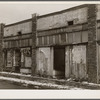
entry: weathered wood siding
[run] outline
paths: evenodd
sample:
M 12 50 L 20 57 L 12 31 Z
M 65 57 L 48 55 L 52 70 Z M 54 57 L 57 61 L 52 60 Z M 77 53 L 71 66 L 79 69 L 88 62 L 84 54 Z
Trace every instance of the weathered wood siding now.
M 75 32 L 69 33 L 64 33 L 56 35 L 44 36 L 37 37 L 37 46 L 44 46 L 59 45 L 74 44 L 76 44 L 88 42 L 88 31 L 86 30 L 84 31 Z
M 26 47 L 32 46 L 32 39 L 23 39 L 21 40 L 16 40 L 6 41 L 3 43 L 4 45 L 3 49 L 4 48 L 13 48 Z
M 37 21 L 37 30 L 46 30 L 50 29 L 55 28 L 66 26 L 68 26 L 68 21 L 74 21 L 74 25 L 75 24 L 83 23 L 87 21 L 87 7 L 83 7 L 85 8 L 76 9 L 71 11 L 67 11 L 63 13 L 54 15 L 46 16 L 48 17 L 39 18 Z
M 67 46 L 66 49 L 66 54 L 65 52 L 66 56 L 65 55 L 66 60 L 65 61 L 66 65 L 65 69 L 66 69 L 65 73 L 67 78 L 70 77 L 80 79 L 85 79 L 86 77 L 87 72 L 86 63 L 86 46 L 84 45 L 76 46 L 78 45 L 74 46 Z
M 32 21 L 28 21 L 23 23 L 22 23 L 9 26 L 5 27 L 4 30 L 4 37 L 10 36 L 14 36 L 18 35 L 18 32 L 21 31 L 22 33 L 23 34 L 32 33 Z
M 42 75 L 40 76 L 44 75 L 42 76 L 46 75 L 47 77 L 47 75 L 52 76 L 53 74 L 53 49 L 48 47 L 49 48 L 38 48 L 37 51 L 37 66 L 36 70 L 37 74 Z
M 87 23 L 87 7 L 85 6 L 86 7 L 71 10 L 49 15 L 38 18 L 37 23 L 37 46 L 42 46 L 61 45 L 72 44 L 76 44 L 88 42 L 88 38 Z M 68 25 L 69 21 L 73 21 L 73 25 Z

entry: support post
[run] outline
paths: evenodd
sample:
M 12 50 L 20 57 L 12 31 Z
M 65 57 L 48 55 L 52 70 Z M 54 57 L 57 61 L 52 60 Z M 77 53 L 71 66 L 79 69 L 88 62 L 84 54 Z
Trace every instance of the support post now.
M 2 65 L 4 65 L 3 62 L 4 62 L 3 59 L 3 41 L 4 29 L 4 24 L 2 22 L 0 25 L 0 71 L 2 71 L 4 66 Z
M 37 18 L 36 13 L 32 15 L 32 73 L 30 74 L 35 75 L 36 71 L 36 31 L 37 33 L 36 29 L 37 23 Z

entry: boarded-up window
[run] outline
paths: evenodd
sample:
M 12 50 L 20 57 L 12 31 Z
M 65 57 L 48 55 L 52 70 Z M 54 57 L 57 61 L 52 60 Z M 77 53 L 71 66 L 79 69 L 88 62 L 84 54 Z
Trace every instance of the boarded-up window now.
M 62 44 L 64 42 L 66 42 L 66 34 L 61 34 L 61 40 Z
M 53 44 L 53 36 L 49 36 L 49 43 L 52 44 Z
M 59 35 L 55 35 L 55 44 L 58 44 L 59 42 Z
M 44 40 L 44 45 L 47 45 L 47 37 L 45 35 Z
M 73 43 L 73 35 L 74 34 L 70 33 L 68 35 L 68 43 Z
M 39 45 L 42 45 L 42 37 L 39 37 L 38 41 L 39 39 Z

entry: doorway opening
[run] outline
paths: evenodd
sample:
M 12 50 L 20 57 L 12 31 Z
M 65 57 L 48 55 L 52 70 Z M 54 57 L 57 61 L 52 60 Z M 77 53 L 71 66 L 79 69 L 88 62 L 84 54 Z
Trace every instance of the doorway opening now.
M 21 62 L 21 53 L 19 49 L 16 49 L 15 52 L 15 72 L 19 73 L 20 72 Z
M 54 47 L 54 76 L 58 78 L 64 78 L 65 76 L 65 48 L 63 47 Z

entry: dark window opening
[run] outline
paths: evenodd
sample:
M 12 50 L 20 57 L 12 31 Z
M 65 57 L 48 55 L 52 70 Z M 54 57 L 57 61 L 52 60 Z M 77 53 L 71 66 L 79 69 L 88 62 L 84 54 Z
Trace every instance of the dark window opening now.
M 74 24 L 73 21 L 68 21 L 68 24 L 69 26 Z
M 18 35 L 22 35 L 22 32 L 20 31 L 19 30 Z

